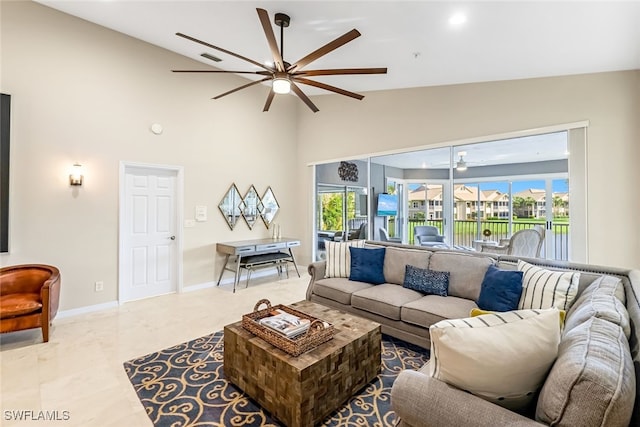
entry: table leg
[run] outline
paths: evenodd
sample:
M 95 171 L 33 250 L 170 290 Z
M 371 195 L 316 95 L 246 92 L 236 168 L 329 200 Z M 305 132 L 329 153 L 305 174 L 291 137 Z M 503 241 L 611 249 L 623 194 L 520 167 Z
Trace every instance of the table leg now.
M 237 255 L 236 265 L 236 269 L 235 273 L 234 282 L 233 293 L 235 293 L 237 285 L 238 285 L 240 276 L 240 271 L 241 255 Z
M 225 270 L 226 270 L 227 265 L 230 255 L 228 254 L 226 254 L 225 259 L 225 261 L 220 273 L 217 283 L 217 286 L 219 286 Z
M 298 277 L 301 277 L 298 268 L 297 263 L 296 263 L 294 255 L 291 248 L 289 248 L 289 252 L 293 261 L 294 266 Z

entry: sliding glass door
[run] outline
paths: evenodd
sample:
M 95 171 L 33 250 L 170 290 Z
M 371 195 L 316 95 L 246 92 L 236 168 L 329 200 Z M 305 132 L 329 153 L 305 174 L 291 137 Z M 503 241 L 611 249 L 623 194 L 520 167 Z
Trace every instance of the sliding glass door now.
M 547 259 L 569 260 L 569 198 L 567 178 L 533 178 L 524 180 L 518 178 L 502 181 L 480 182 L 462 182 L 454 185 L 454 229 L 454 244 L 461 247 L 471 247 L 478 250 L 482 244 L 498 244 L 520 230 L 539 227 L 545 231 L 545 239 L 540 256 Z
M 316 201 L 316 222 L 317 254 L 316 259 L 324 259 L 325 241 L 344 241 L 356 238 L 365 238 L 367 234 L 367 222 L 368 200 L 366 188 L 321 184 L 317 185 Z

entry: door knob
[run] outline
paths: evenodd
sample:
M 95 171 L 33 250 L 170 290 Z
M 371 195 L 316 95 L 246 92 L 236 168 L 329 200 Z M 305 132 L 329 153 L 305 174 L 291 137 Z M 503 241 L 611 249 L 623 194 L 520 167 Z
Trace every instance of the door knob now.
M 175 236 L 172 236 L 168 238 L 171 240 L 175 240 Z

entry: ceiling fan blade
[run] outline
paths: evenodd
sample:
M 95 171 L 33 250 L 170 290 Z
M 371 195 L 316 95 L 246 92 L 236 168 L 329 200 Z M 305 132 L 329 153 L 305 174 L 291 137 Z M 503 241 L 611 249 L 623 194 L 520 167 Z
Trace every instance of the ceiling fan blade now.
M 298 97 L 311 109 L 314 113 L 319 111 L 319 110 L 315 105 L 301 89 L 297 86 L 295 82 L 291 82 L 291 88 Z
M 294 77 L 294 81 L 304 84 L 316 87 L 347 96 L 360 100 L 364 99 L 364 96 L 356 93 L 345 90 L 340 88 L 304 78 L 298 77 Z
M 243 89 L 263 82 L 269 80 L 271 80 L 271 77 L 267 77 L 260 80 L 254 81 L 251 82 L 231 90 L 212 98 L 213 99 L 215 100 L 235 92 Z
M 287 69 L 288 72 L 293 72 L 298 69 L 302 68 L 312 62 L 334 50 L 353 40 L 361 35 L 356 29 L 354 29 L 339 37 L 299 60 Z
M 350 68 L 348 69 L 329 69 L 313 70 L 299 71 L 292 74 L 295 76 L 312 76 L 335 75 L 365 74 L 387 74 L 387 68 Z
M 284 62 L 281 54 L 278 48 L 277 42 L 271 25 L 267 11 L 260 8 L 256 8 L 257 12 L 265 34 L 270 49 L 275 63 L 278 71 L 283 72 L 284 70 Z
M 263 112 L 267 112 L 268 111 L 273 100 L 275 95 L 275 92 L 272 90 L 270 90 L 263 109 Z
M 221 73 L 244 74 L 248 74 L 267 75 L 271 75 L 273 72 L 261 71 L 240 71 L 218 70 L 172 70 L 172 72 L 177 73 Z
M 243 56 L 227 50 L 208 43 L 197 39 L 179 32 L 175 35 L 186 39 L 203 45 L 230 55 L 248 62 L 266 70 L 272 72 L 272 70 L 263 64 L 245 57 Z

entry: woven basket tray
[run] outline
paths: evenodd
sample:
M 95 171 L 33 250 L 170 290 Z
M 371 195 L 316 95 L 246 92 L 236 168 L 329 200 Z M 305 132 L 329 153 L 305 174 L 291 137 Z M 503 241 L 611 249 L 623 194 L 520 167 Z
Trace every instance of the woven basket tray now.
M 304 353 L 333 338 L 335 331 L 333 325 L 326 326 L 326 323 L 321 320 L 287 306 L 281 305 L 277 305 L 272 307 L 270 301 L 265 298 L 257 302 L 252 313 L 243 315 L 242 320 L 242 324 L 243 328 L 278 348 L 293 356 L 297 356 Z M 270 316 L 271 311 L 279 309 L 303 319 L 309 319 L 311 323 L 307 332 L 298 336 L 293 338 L 289 338 L 277 332 L 272 330 L 258 322 L 262 318 Z M 265 309 L 259 309 L 262 304 L 266 305 Z

